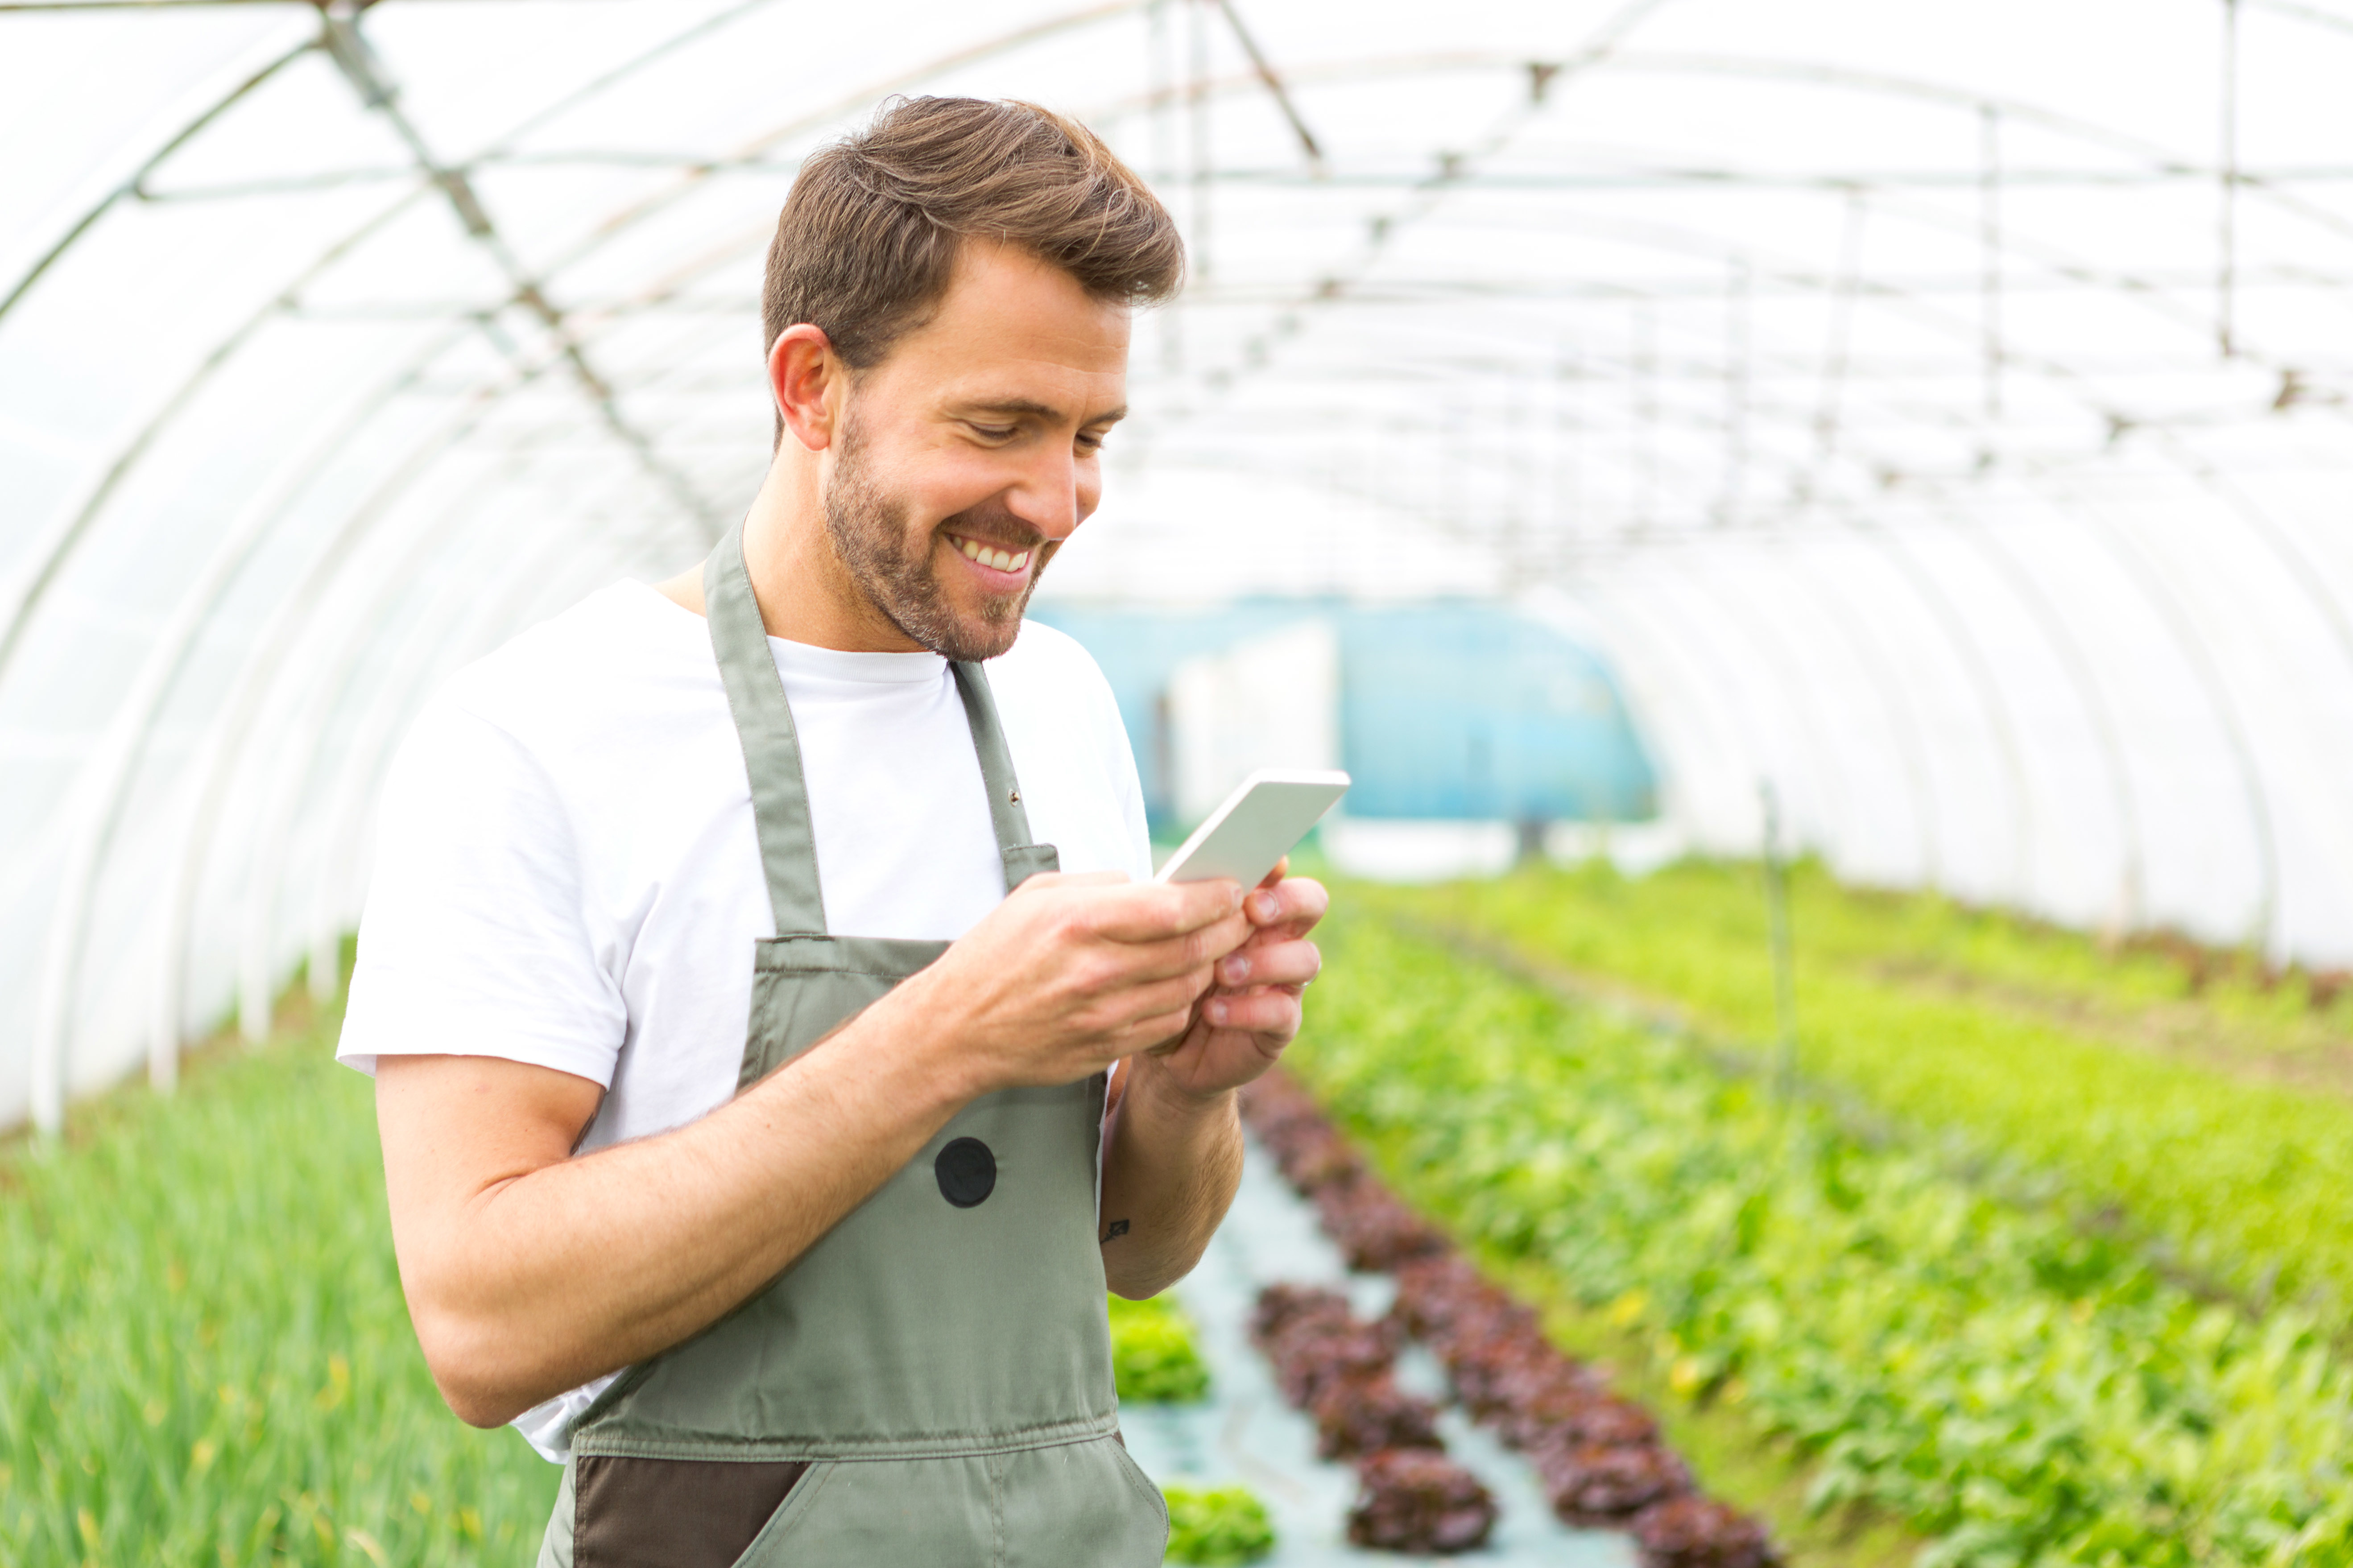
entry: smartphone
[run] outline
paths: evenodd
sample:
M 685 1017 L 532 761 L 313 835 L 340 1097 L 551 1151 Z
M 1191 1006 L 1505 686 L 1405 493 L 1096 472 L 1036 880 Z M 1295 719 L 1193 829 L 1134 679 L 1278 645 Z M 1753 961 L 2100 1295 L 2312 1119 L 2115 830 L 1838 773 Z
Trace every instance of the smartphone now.
M 1161 868 L 1156 880 L 1174 883 L 1231 878 L 1248 889 L 1264 878 L 1339 800 L 1352 784 L 1349 774 L 1339 771 L 1261 770 L 1253 773 L 1201 824 Z

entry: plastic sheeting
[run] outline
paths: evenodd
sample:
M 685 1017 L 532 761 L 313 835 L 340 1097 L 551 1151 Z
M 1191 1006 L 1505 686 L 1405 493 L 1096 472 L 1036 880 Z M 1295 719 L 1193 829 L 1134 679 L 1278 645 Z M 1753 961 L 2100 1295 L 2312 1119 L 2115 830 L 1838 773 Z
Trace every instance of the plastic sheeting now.
M 1669 815 L 1703 847 L 1752 847 L 1758 779 L 1775 780 L 1796 837 L 1852 877 L 1945 887 L 2081 923 L 2168 924 L 2318 964 L 2353 960 L 2353 566 L 2345 535 L 2353 237 L 2353 7 L 2344 0 L 2084 0 L 1930 7 L 1834 0 L 1474 0 L 1449 6 L 1259 0 L 824 7 L 772 0 L 389 0 L 377 4 L 0 5 L 0 1125 L 147 1065 L 168 1083 L 181 1039 L 239 1005 L 250 1020 L 306 956 L 322 972 L 364 889 L 372 785 L 415 704 L 450 667 L 606 579 L 680 569 L 750 497 L 768 450 L 754 307 L 761 251 L 799 157 L 896 90 L 1030 96 L 1088 118 L 1157 183 L 1188 232 L 1195 270 L 1184 300 L 1143 325 L 1105 511 L 1059 561 L 1046 592 L 1070 599 L 1209 601 L 1244 593 L 1514 598 L 1610 652 L 1666 771 Z

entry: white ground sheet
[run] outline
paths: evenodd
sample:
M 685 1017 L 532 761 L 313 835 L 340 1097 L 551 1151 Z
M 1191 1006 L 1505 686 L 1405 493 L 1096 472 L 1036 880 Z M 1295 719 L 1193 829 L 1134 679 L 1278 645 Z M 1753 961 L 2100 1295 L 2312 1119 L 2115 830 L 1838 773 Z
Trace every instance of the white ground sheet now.
M 1345 1287 L 1360 1316 L 1386 1312 L 1394 1288 L 1387 1276 L 1351 1275 L 1309 1205 L 1283 1184 L 1270 1154 L 1252 1141 L 1237 1201 L 1199 1266 L 1174 1292 L 1197 1326 L 1198 1341 L 1213 1375 L 1210 1397 L 1196 1406 L 1133 1404 L 1123 1409 L 1123 1427 L 1130 1451 L 1156 1482 L 1245 1483 L 1267 1504 L 1279 1538 L 1268 1568 L 1308 1568 L 1402 1561 L 1398 1555 L 1352 1548 L 1344 1538 L 1345 1513 L 1356 1493 L 1355 1475 L 1349 1465 L 1317 1459 L 1314 1422 L 1282 1402 L 1269 1364 L 1248 1342 L 1248 1320 L 1258 1290 L 1277 1280 Z M 1636 1554 L 1628 1536 L 1570 1529 L 1554 1519 L 1527 1461 L 1450 1406 L 1439 1422 L 1451 1455 L 1475 1473 L 1495 1495 L 1502 1512 L 1486 1548 L 1453 1560 L 1487 1568 L 1632 1568 Z M 1399 1359 L 1399 1384 L 1431 1398 L 1445 1398 L 1443 1373 L 1427 1351 L 1415 1344 Z

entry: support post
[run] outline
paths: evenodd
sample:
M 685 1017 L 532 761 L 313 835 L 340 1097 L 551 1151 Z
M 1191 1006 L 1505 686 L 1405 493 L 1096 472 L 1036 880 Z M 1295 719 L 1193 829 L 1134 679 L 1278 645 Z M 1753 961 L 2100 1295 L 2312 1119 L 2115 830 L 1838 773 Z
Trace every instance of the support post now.
M 2238 0 L 2223 0 L 2223 36 L 2221 43 L 2220 152 L 2220 210 L 2218 230 L 2218 342 L 2223 358 L 2235 357 L 2234 297 L 2235 284 L 2235 196 L 2239 183 L 2238 153 Z
M 1758 788 L 1762 811 L 1762 858 L 1778 1036 L 1775 1068 L 1776 1090 L 1786 1101 L 1795 1090 L 1797 1042 L 1786 869 L 1781 844 L 1778 795 L 1771 779 L 1759 780 Z

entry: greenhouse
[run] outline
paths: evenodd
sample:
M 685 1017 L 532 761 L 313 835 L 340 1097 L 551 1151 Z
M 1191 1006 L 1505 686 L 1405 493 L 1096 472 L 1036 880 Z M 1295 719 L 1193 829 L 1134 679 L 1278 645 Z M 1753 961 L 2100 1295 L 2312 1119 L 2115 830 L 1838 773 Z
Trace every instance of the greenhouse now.
M 786 0 L 0 0 L 0 1563 L 524 1563 L 565 1476 L 510 1431 L 469 1431 L 435 1392 L 396 1266 L 371 1087 L 333 1060 L 395 759 L 461 670 L 610 585 L 692 570 L 763 495 L 778 414 L 763 355 L 763 267 L 803 163 L 906 99 L 1022 100 L 1089 126 L 1160 200 L 1185 244 L 1182 289 L 1135 317 L 1100 501 L 1029 606 L 1102 671 L 1162 855 L 1256 768 L 1346 768 L 1353 790 L 1294 859 L 1332 891 L 1298 1041 L 1241 1101 L 1249 1148 L 1233 1215 L 1185 1280 L 1108 1316 L 1130 1449 L 1170 1505 L 1170 1561 L 1344 1564 L 1439 1549 L 1503 1564 L 2353 1564 L 2353 0 L 2000 0 L 1971 6 L 1673 0 L 786 4 Z

